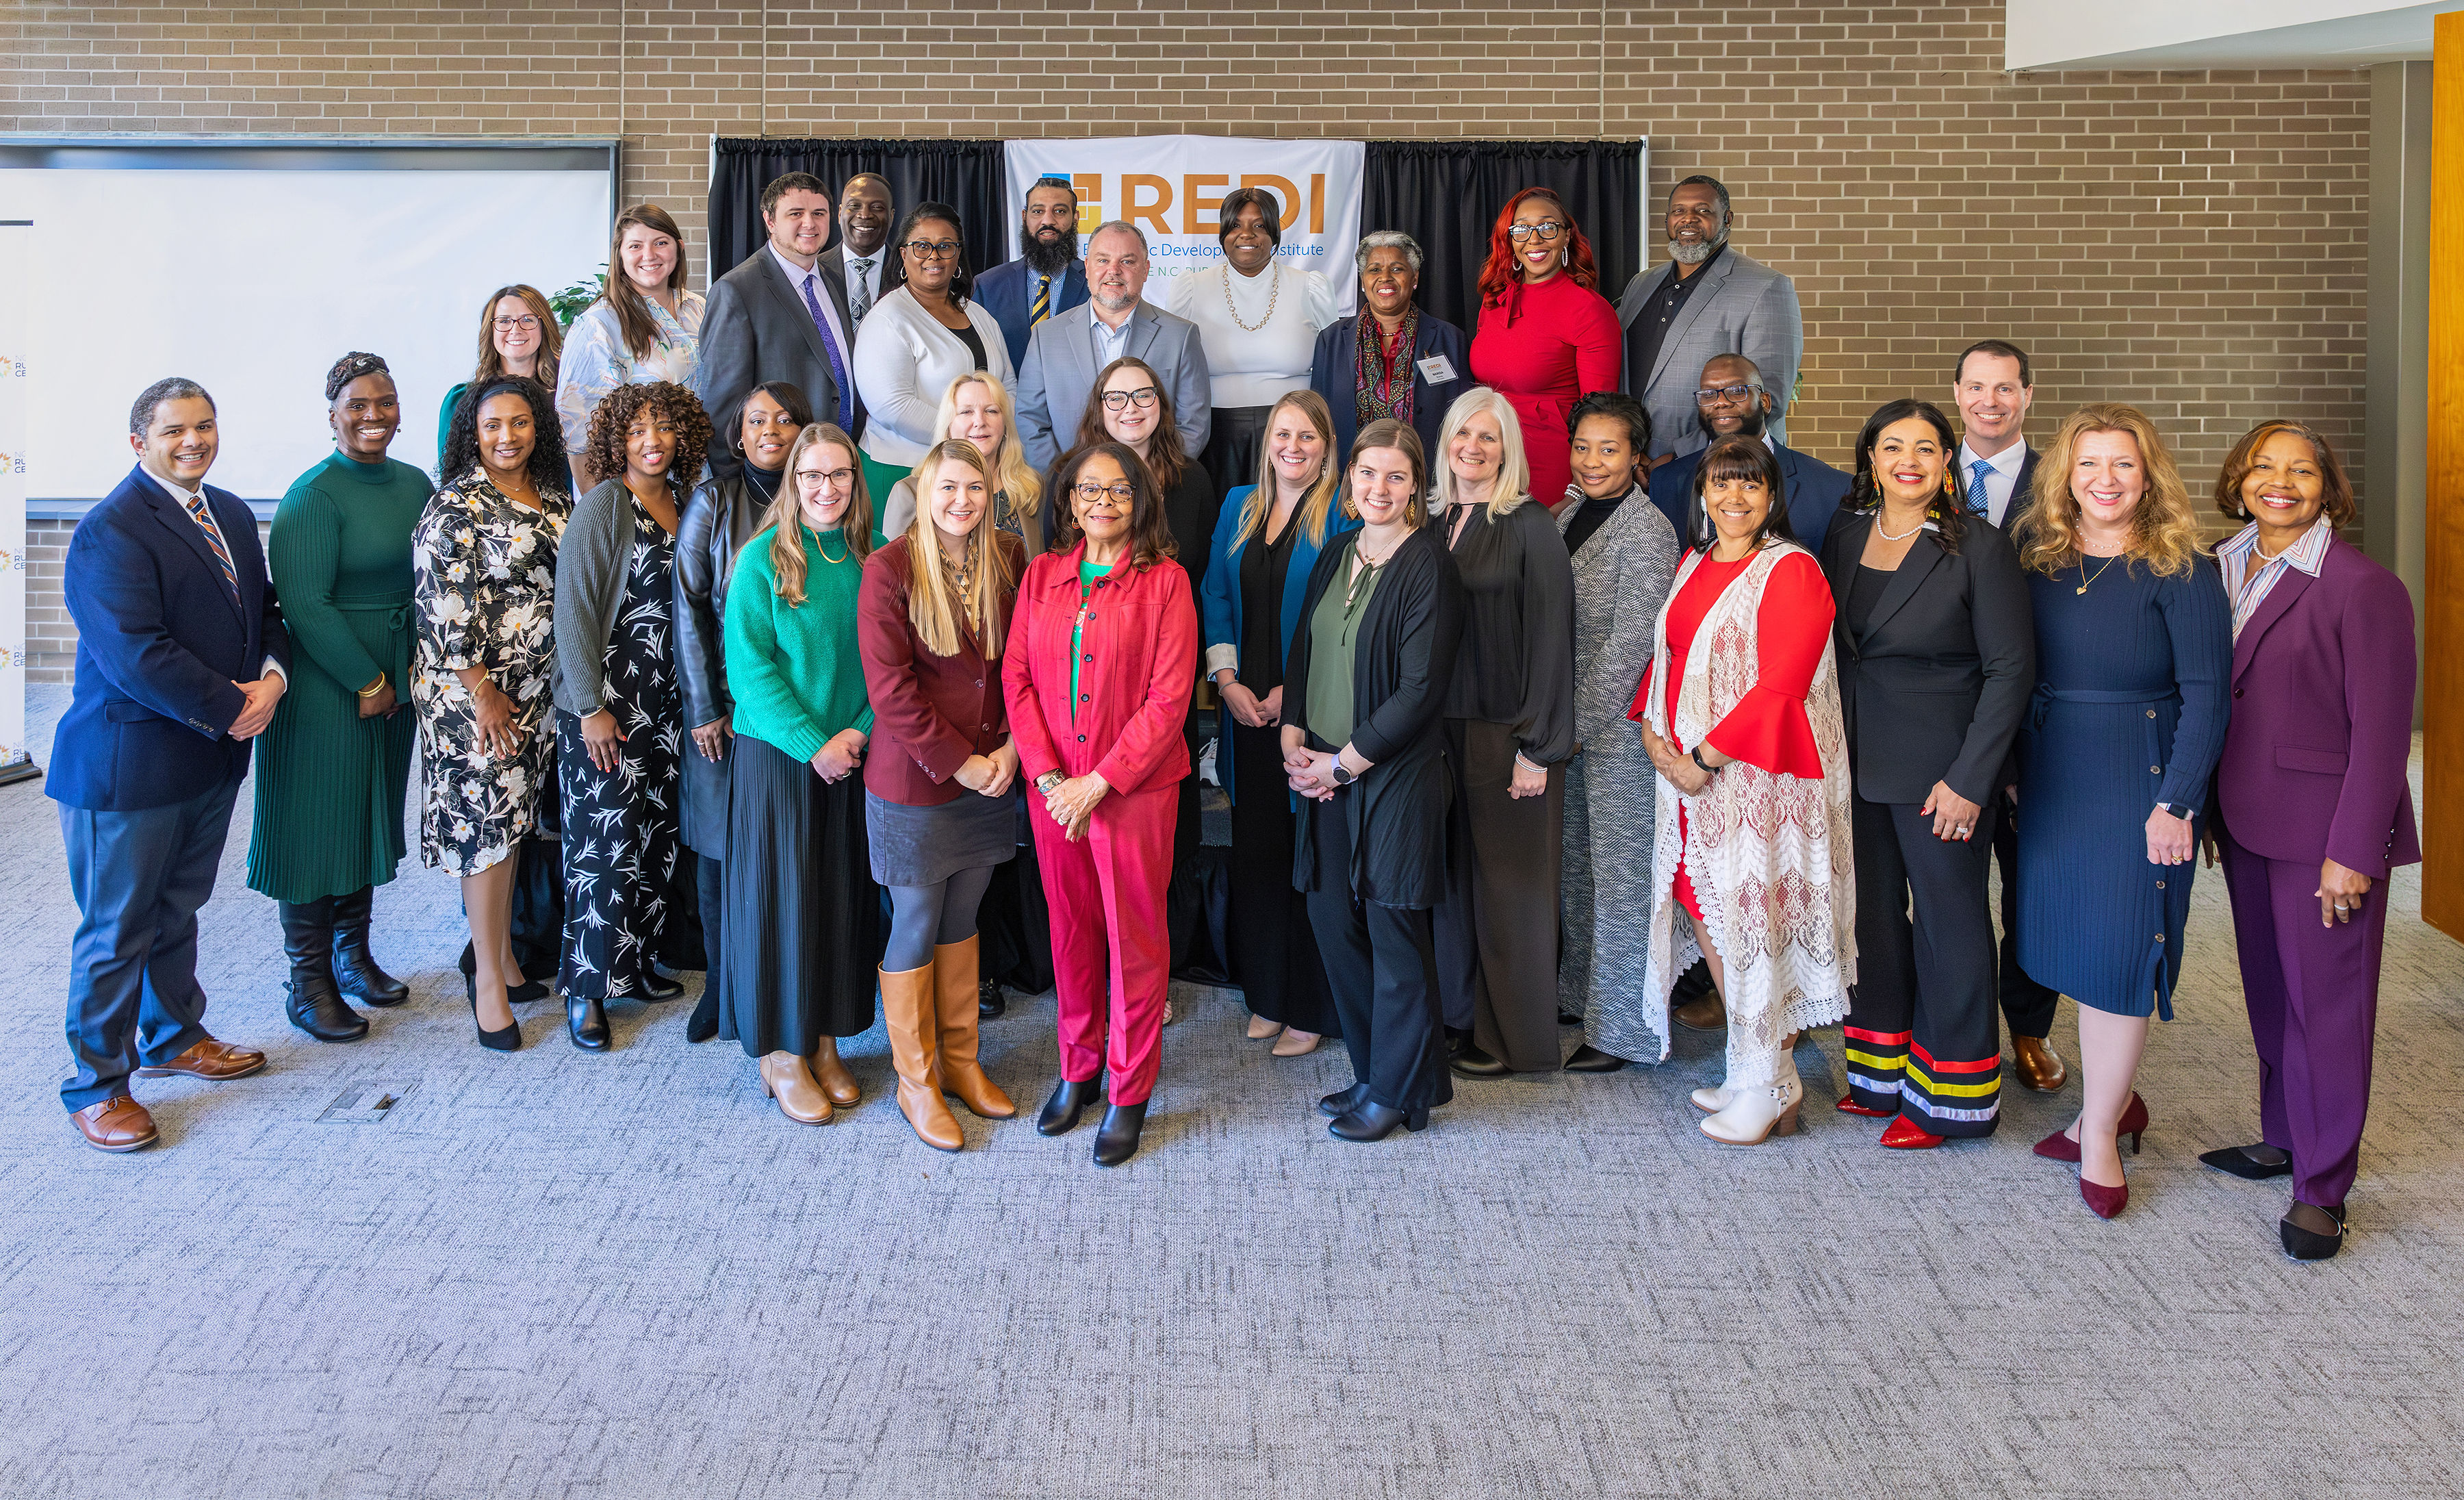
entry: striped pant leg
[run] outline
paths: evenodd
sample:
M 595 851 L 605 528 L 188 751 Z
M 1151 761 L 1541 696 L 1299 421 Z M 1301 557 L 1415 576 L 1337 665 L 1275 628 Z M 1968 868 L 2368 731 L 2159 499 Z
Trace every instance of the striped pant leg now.
M 1891 811 L 1913 899 L 1912 948 L 1915 965 L 1913 1033 L 1902 1086 L 1903 1112 L 1909 1119 L 1934 1135 L 1955 1137 L 1990 1136 L 1998 1121 L 2000 1084 L 2000 1018 L 1997 1004 L 1998 960 L 1988 891 L 1994 808 L 1989 802 L 1968 840 L 1935 838 L 1931 820 L 1915 806 L 1894 806 Z
M 1863 1109 L 1884 1112 L 1898 1112 L 1912 1034 L 1916 983 L 1912 931 L 1908 914 L 1908 875 L 1891 805 L 1852 798 L 1852 827 L 1856 878 L 1859 981 L 1851 989 L 1851 1009 L 1843 1026 L 1850 1100 Z

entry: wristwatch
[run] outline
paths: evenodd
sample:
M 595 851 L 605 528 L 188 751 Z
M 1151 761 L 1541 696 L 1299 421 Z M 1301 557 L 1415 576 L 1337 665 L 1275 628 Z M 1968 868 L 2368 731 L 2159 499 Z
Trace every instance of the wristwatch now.
M 2188 805 L 2168 803 L 2158 803 L 2156 807 L 2170 816 L 2183 821 L 2189 821 L 2194 815 L 2195 809 Z
M 1690 758 L 1698 767 L 1702 769 L 1708 775 L 1716 776 L 1721 768 L 1712 766 L 1704 761 L 1701 751 L 1703 747 L 1699 744 L 1689 752 Z
M 1350 785 L 1358 779 L 1341 762 L 1338 755 L 1334 760 L 1331 773 L 1331 779 L 1337 785 Z
M 1036 781 L 1035 784 L 1039 792 L 1048 795 L 1052 787 L 1067 779 L 1059 770 L 1047 771 Z

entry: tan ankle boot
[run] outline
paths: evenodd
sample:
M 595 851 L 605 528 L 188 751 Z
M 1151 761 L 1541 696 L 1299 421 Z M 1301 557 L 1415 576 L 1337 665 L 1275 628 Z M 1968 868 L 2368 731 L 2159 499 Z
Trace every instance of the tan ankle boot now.
M 900 1108 L 920 1140 L 936 1149 L 955 1152 L 963 1146 L 963 1135 L 934 1081 L 937 1028 L 934 1008 L 934 966 L 900 972 L 877 971 L 897 1078 L 896 1096 Z
M 827 1124 L 833 1117 L 833 1105 L 809 1073 L 803 1059 L 791 1051 L 779 1051 L 766 1054 L 759 1063 L 765 1096 L 776 1098 L 782 1113 L 790 1118 L 807 1124 Z
M 819 1039 L 815 1051 L 805 1061 L 809 1071 L 834 1106 L 843 1109 L 851 1108 L 861 1100 L 861 1091 L 856 1081 L 840 1057 L 835 1038 L 825 1035 Z
M 1016 1115 L 1016 1106 L 985 1074 L 979 1064 L 979 938 L 972 936 L 961 942 L 935 947 L 934 970 L 939 1026 L 940 1091 L 956 1096 L 979 1118 L 1002 1119 Z

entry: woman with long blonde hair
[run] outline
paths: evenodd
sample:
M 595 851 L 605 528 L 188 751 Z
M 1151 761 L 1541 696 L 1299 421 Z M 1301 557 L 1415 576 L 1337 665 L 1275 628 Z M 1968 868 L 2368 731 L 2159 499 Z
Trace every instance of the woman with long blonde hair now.
M 2231 613 L 2214 562 L 2203 550 L 2188 490 L 2151 420 L 2130 406 L 2097 403 L 2066 418 L 2037 466 L 2034 504 L 2017 529 L 2022 565 L 2028 571 L 2036 647 L 2036 687 L 2019 737 L 2019 961 L 2029 976 L 2079 1003 L 2083 1104 L 2079 1119 L 2037 1144 L 2037 1155 L 2080 1165 L 2079 1193 L 2094 1213 L 2111 1219 L 2127 1202 L 2119 1137 L 2129 1136 L 2134 1153 L 2149 1114 L 2132 1087 L 2152 1013 L 2170 1019 L 2206 797 L 2224 741 L 2233 654 Z
M 977 914 L 996 867 L 1011 858 L 1016 847 L 1018 754 L 1007 729 L 1001 666 L 1004 637 L 1027 554 L 1016 537 L 992 526 L 997 467 L 972 442 L 949 437 L 935 443 L 916 469 L 922 498 L 906 529 L 866 565 L 856 634 L 881 744 L 866 764 L 865 812 L 873 880 L 890 891 L 894 914 L 878 978 L 891 1036 L 900 1109 L 921 1141 L 943 1151 L 959 1150 L 964 1137 L 942 1094 L 957 1096 L 978 1118 L 1008 1118 L 1017 1110 L 978 1063 L 980 962 Z
M 1324 545 L 1360 523 L 1336 503 L 1343 478 L 1331 410 L 1317 393 L 1304 389 L 1283 395 L 1267 411 L 1257 480 L 1228 493 L 1217 525 L 1201 594 L 1206 671 L 1219 691 L 1217 771 L 1231 799 L 1230 929 L 1243 935 L 1231 963 L 1250 1011 L 1249 1039 L 1273 1039 L 1276 1056 L 1303 1056 L 1340 1027 L 1325 970 L 1308 922 L 1306 899 L 1292 888 L 1295 814 L 1282 767 L 1280 729 L 1285 714 L 1285 668 L 1316 561 Z
M 861 1095 L 837 1050 L 837 1040 L 870 1028 L 880 898 L 870 874 L 861 781 L 852 774 L 866 759 L 874 721 L 856 644 L 859 592 L 869 558 L 880 549 L 854 441 L 834 423 L 812 423 L 796 433 L 777 496 L 740 555 L 725 596 L 724 671 L 734 705 L 724 888 L 722 1032 L 759 1062 L 763 1090 L 790 1119 L 820 1125 Z
M 954 437 L 973 444 L 990 463 L 995 485 L 990 519 L 996 529 L 1021 539 L 1029 557 L 1043 551 L 1045 533 L 1041 478 L 1029 463 L 1019 432 L 1013 395 L 999 377 L 979 369 L 955 378 L 943 392 L 933 424 L 934 443 Z M 891 489 L 882 510 L 881 530 L 892 538 L 906 533 L 914 519 L 920 475 L 929 456 Z

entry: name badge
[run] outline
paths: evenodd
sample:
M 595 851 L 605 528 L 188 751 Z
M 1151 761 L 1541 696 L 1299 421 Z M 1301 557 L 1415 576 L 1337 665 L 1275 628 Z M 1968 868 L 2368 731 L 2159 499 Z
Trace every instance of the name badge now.
M 1441 354 L 1416 362 L 1416 366 L 1424 381 L 1433 386 L 1448 383 L 1458 379 L 1458 373 L 1448 358 Z

